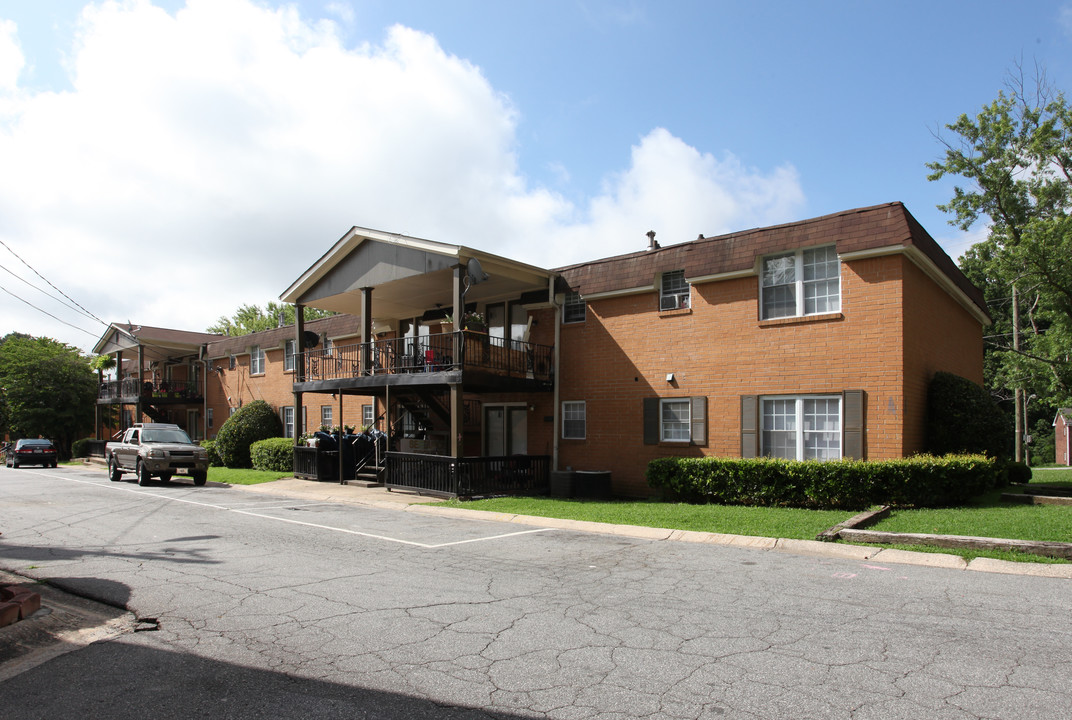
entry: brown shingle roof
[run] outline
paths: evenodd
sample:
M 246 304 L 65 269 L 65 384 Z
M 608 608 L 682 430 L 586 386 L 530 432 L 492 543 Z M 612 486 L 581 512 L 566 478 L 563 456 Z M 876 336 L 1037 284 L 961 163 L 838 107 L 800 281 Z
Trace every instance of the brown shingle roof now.
M 969 281 L 933 239 L 900 202 L 856 209 L 787 224 L 738 232 L 561 268 L 557 270 L 573 289 L 583 296 L 651 286 L 658 273 L 684 269 L 687 279 L 753 270 L 759 256 L 829 243 L 834 243 L 839 254 L 899 246 L 914 246 L 929 258 L 975 304 L 985 313 L 986 307 L 982 292 Z
M 227 337 L 208 343 L 207 356 L 214 359 L 247 352 L 250 346 L 256 345 L 266 348 L 281 347 L 286 340 L 295 338 L 295 328 L 292 324 L 285 326 L 240 336 Z M 325 335 L 330 338 L 350 336 L 360 333 L 360 318 L 352 315 L 342 314 L 305 322 L 305 330 Z

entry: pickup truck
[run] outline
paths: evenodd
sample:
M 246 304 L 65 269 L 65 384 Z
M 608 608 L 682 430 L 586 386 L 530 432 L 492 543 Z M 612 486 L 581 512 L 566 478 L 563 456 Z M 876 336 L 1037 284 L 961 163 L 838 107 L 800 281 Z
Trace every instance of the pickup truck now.
M 163 482 L 169 482 L 175 474 L 185 474 L 192 477 L 194 485 L 202 486 L 207 482 L 208 456 L 206 449 L 192 442 L 186 432 L 174 424 L 158 423 L 139 423 L 125 430 L 121 439 L 106 443 L 105 452 L 110 479 L 115 482 L 120 481 L 124 473 L 134 473 L 140 485 L 147 485 L 155 475 Z

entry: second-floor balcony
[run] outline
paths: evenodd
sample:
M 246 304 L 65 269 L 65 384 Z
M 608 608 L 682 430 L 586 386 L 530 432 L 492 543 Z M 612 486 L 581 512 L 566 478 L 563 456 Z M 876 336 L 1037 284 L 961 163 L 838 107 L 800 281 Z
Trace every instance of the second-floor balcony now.
M 406 338 L 398 338 L 334 347 L 330 349 L 314 349 L 303 352 L 305 375 L 299 382 L 314 383 L 318 382 L 403 375 L 410 376 L 421 373 L 447 373 L 456 371 L 535 381 L 549 386 L 553 378 L 553 347 L 493 337 L 483 333 L 466 330 Z
M 98 402 L 131 402 L 138 400 L 145 402 L 162 402 L 167 401 L 172 403 L 199 402 L 203 401 L 203 390 L 200 383 L 190 381 L 168 380 L 156 382 L 134 378 L 102 382 L 99 387 Z

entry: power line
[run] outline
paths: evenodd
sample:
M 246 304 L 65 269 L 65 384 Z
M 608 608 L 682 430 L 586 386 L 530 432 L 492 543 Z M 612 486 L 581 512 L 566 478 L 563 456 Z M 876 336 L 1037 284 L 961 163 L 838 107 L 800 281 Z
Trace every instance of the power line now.
M 57 287 L 55 285 L 42 275 L 34 268 L 6 244 L 3 240 L 0 240 L 0 245 L 3 245 L 7 250 L 24 264 L 28 268 L 51 287 L 54 289 L 83 311 L 86 315 L 107 327 L 108 323 L 102 320 L 98 317 L 93 314 L 81 305 L 80 304 Z M 22 299 L 17 297 L 17 296 L 12 295 L 16 298 L 22 300 Z M 86 333 L 87 331 L 82 330 Z M 39 308 L 34 308 L 39 310 Z M 40 312 L 45 312 L 43 310 Z M 56 317 L 51 315 L 50 315 L 52 317 Z M 63 320 L 59 322 L 64 322 Z M 46 314 L 50 314 L 46 312 Z
M 96 337 L 93 333 L 84 329 L 67 322 L 44 310 L 34 305 L 28 301 L 16 295 L 2 286 L 0 286 L 0 290 L 4 292 L 34 309 L 52 318 L 57 321 L 74 329 L 83 332 L 92 337 Z
M 90 319 L 96 320 L 97 319 L 80 308 L 66 302 L 31 283 L 25 279 L 19 276 L 4 265 L 0 265 L 1 269 L 30 287 L 40 292 L 51 299 L 81 314 Z

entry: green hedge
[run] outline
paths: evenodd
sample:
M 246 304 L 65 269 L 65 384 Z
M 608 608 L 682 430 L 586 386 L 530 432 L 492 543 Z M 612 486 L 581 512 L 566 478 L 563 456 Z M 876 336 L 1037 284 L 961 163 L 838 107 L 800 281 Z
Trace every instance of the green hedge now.
M 250 454 L 253 468 L 259 470 L 289 472 L 293 470 L 294 444 L 293 438 L 270 438 L 253 443 L 250 447 Z
M 224 422 L 217 434 L 215 448 L 224 464 L 229 468 L 251 468 L 250 446 L 255 442 L 269 438 L 283 436 L 282 421 L 269 404 L 261 400 L 255 400 L 240 408 Z
M 1014 432 L 1012 424 L 992 397 L 984 388 L 965 378 L 946 372 L 936 372 L 929 384 L 928 391 L 927 428 L 928 450 L 931 454 L 942 456 L 952 454 L 983 454 L 993 457 L 1010 457 Z
M 73 441 L 72 445 L 72 458 L 84 458 L 89 456 L 89 443 L 93 441 L 93 438 L 84 438 Z
M 959 455 L 942 457 L 924 456 L 884 461 L 843 460 L 839 462 L 793 461 L 776 459 L 662 458 L 651 461 L 647 469 L 648 484 L 671 498 L 687 502 L 823 509 L 863 509 L 877 503 L 905 507 L 936 507 L 957 505 L 1005 482 L 1005 465 L 981 455 Z
M 208 458 L 210 466 L 220 467 L 225 466 L 216 448 L 216 440 L 204 440 L 199 444 L 207 450 Z

